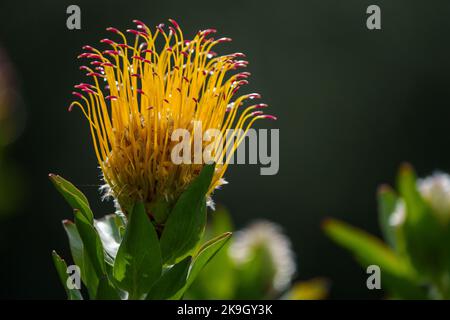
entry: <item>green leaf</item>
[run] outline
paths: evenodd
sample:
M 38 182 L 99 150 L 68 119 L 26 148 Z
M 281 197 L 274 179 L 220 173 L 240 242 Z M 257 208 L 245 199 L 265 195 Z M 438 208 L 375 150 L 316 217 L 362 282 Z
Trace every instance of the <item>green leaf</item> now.
M 400 293 L 403 297 L 410 298 L 420 298 L 424 296 L 424 292 L 420 287 L 417 274 L 407 260 L 396 255 L 379 239 L 361 230 L 339 221 L 331 219 L 328 219 L 323 226 L 325 233 L 337 243 L 353 253 L 364 268 L 370 265 L 378 265 L 382 271 L 382 281 L 394 291 Z
M 117 290 L 110 281 L 107 276 L 103 276 L 99 282 L 99 283 L 97 291 L 97 295 L 96 299 L 99 300 L 120 300 L 120 297 L 117 291 Z
M 116 214 L 112 214 L 104 217 L 98 220 L 94 220 L 94 226 L 98 233 L 105 251 L 105 261 L 113 267 L 115 257 L 116 257 L 118 249 L 122 240 L 122 236 L 119 229 L 123 225 L 121 220 Z
M 147 300 L 168 300 L 172 299 L 177 296 L 177 293 L 185 286 L 192 258 L 189 256 L 177 264 L 173 266 L 164 273 L 153 286 L 147 296 Z
M 383 233 L 384 238 L 391 247 L 397 249 L 396 232 L 395 228 L 390 223 L 390 218 L 392 214 L 395 210 L 397 203 L 397 197 L 394 191 L 388 186 L 381 186 L 379 189 L 377 199 L 378 197 L 378 214 L 380 227 Z
M 74 211 L 75 217 L 75 223 L 81 239 L 82 239 L 83 245 L 84 250 L 92 264 L 94 270 L 96 274 L 99 279 L 103 277 L 106 273 L 106 269 L 105 262 L 104 253 L 101 241 L 99 236 L 93 225 L 91 225 L 85 216 L 75 209 Z
M 323 226 L 326 233 L 329 237 L 342 246 L 354 253 L 361 262 L 366 265 L 377 264 L 383 269 L 399 275 L 413 275 L 413 271 L 407 263 L 403 259 L 399 259 L 381 240 L 361 230 L 339 221 L 331 219 L 325 221 Z
M 446 227 L 442 225 L 437 217 L 422 197 L 417 187 L 416 176 L 410 165 L 404 164 L 400 169 L 398 179 L 399 193 L 405 203 L 406 209 L 406 217 L 403 229 L 406 249 L 410 256 L 412 262 L 416 269 L 420 271 L 421 275 L 431 278 L 439 277 L 439 275 L 446 272 L 450 258 L 450 252 L 448 249 L 448 238 L 446 234 Z
M 74 263 L 80 268 L 81 272 L 81 278 L 88 290 L 90 298 L 94 298 L 96 296 L 96 292 L 98 284 L 98 277 L 91 262 L 87 253 L 85 252 L 82 240 L 74 223 L 68 220 L 64 220 L 63 225 L 69 240 L 70 249 Z
M 123 240 L 120 246 L 114 263 L 113 274 L 118 283 L 122 289 L 128 291 L 130 299 L 140 299 L 149 292 L 152 286 L 160 276 L 162 270 L 161 253 L 156 232 L 146 213 L 143 203 L 136 203 L 130 215 Z
M 53 260 L 58 274 L 61 282 L 66 292 L 67 296 L 69 300 L 83 300 L 82 296 L 79 290 L 77 289 L 69 289 L 67 285 L 68 276 L 67 271 L 67 265 L 65 261 L 54 251 L 52 253 Z
M 427 209 L 426 205 L 421 196 L 417 188 L 416 177 L 415 173 L 411 166 L 407 164 L 403 164 L 399 170 L 399 174 L 397 179 L 398 187 L 399 192 L 401 197 L 404 201 L 406 206 L 407 214 L 406 218 L 409 223 L 416 224 L 426 213 Z
M 189 298 L 198 299 L 203 299 L 226 300 L 233 299 L 237 284 L 236 277 L 236 272 L 234 263 L 229 256 L 228 252 L 230 241 L 223 246 L 223 247 L 207 265 L 192 284 L 186 294 Z M 208 218 L 208 223 L 205 234 L 205 239 L 208 240 L 234 229 L 230 215 L 226 209 L 219 206 L 216 210 L 211 213 Z
M 79 210 L 87 219 L 91 225 L 93 222 L 93 214 L 90 208 L 89 203 L 87 199 L 84 194 L 71 183 L 60 176 L 53 174 L 49 174 L 50 179 L 56 188 L 66 200 L 74 210 L 75 209 Z
M 197 277 L 202 270 L 208 263 L 219 251 L 219 250 L 223 248 L 230 238 L 232 234 L 231 232 L 227 232 L 205 243 L 200 249 L 194 258 L 188 277 L 188 280 L 183 292 L 188 289 L 193 282 Z
M 190 184 L 184 193 L 180 196 L 168 218 L 161 237 L 161 249 L 164 264 L 173 264 L 190 254 L 202 237 L 206 223 L 206 201 L 205 196 L 209 188 L 215 169 L 215 164 L 210 165 L 205 165 L 198 177 Z

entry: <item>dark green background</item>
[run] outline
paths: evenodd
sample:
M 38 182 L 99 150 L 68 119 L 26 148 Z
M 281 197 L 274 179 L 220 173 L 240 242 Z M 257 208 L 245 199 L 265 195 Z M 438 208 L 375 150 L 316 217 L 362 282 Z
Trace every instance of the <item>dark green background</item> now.
M 187 36 L 206 27 L 217 27 L 220 35 L 233 37 L 234 42 L 222 46 L 222 53 L 241 51 L 246 53 L 250 61 L 249 70 L 253 75 L 247 92 L 260 91 L 279 121 L 260 123 L 259 127 L 280 128 L 280 170 L 277 176 L 259 176 L 258 166 L 232 166 L 226 176 L 231 183 L 216 193 L 215 199 L 231 210 L 239 228 L 255 218 L 263 217 L 280 223 L 292 240 L 297 254 L 299 280 L 322 275 L 332 280 L 331 298 L 378 298 L 383 293 L 366 290 L 366 274 L 347 253 L 330 242 L 319 229 L 325 216 L 338 217 L 378 234 L 375 197 L 377 185 L 384 182 L 393 183 L 398 165 L 404 161 L 411 162 L 422 176 L 438 169 L 450 172 L 450 137 L 448 122 L 450 118 L 450 1 L 360 1 L 305 0 L 289 1 L 5 1 L 0 2 L 0 41 L 15 65 L 28 114 L 27 129 L 15 145 L 9 149 L 10 156 L 24 171 L 26 188 L 23 202 L 15 215 L 0 220 L 0 298 L 63 298 L 64 294 L 52 265 L 50 252 L 54 249 L 68 257 L 68 244 L 59 220 L 71 217 L 71 211 L 49 182 L 46 174 L 55 172 L 71 180 L 89 195 L 97 217 L 110 212 L 111 205 L 100 202 L 97 189 L 99 175 L 86 124 L 80 112 L 67 113 L 72 85 L 84 79 L 75 58 L 83 44 L 93 44 L 108 35 L 104 29 L 109 26 L 126 29 L 132 26 L 131 20 L 137 18 L 152 26 L 171 18 L 178 20 Z M 382 31 L 369 31 L 366 27 L 366 7 L 377 3 L 382 9 Z M 66 27 L 66 9 L 69 4 L 78 4 L 82 11 L 82 31 L 69 31 Z

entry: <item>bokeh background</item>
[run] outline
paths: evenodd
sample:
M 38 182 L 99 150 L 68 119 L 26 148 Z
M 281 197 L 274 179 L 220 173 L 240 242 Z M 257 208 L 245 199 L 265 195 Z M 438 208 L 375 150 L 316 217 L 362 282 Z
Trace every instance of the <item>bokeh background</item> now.
M 226 176 L 231 183 L 215 194 L 215 200 L 230 208 L 238 228 L 257 218 L 266 218 L 281 224 L 292 241 L 297 255 L 299 280 L 322 275 L 332 281 L 330 298 L 380 298 L 384 292 L 367 290 L 365 273 L 344 250 L 337 247 L 323 235 L 320 226 L 325 217 L 332 215 L 379 235 L 375 198 L 377 186 L 382 183 L 394 183 L 398 166 L 404 161 L 411 162 L 422 176 L 437 170 L 450 171 L 450 2 L 446 0 L 425 1 L 399 0 L 395 1 L 333 0 L 260 1 L 132 1 L 45 1 L 0 1 L 0 44 L 15 70 L 15 91 L 26 118 L 26 128 L 17 140 L 3 149 L 2 156 L 19 171 L 17 179 L 20 191 L 14 209 L 0 215 L 0 298 L 65 298 L 51 260 L 51 250 L 55 249 L 64 256 L 69 257 L 68 245 L 60 220 L 72 217 L 70 209 L 48 180 L 48 172 L 57 173 L 72 181 L 87 194 L 97 218 L 112 211 L 111 203 L 101 203 L 98 191 L 99 173 L 90 142 L 87 123 L 79 112 L 67 113 L 72 85 L 83 79 L 76 57 L 84 44 L 95 44 L 107 35 L 106 27 L 130 28 L 132 19 L 139 19 L 153 26 L 172 17 L 181 24 L 186 35 L 192 35 L 201 28 L 214 27 L 224 36 L 231 36 L 234 41 L 221 47 L 221 53 L 241 51 L 246 53 L 250 62 L 251 83 L 245 90 L 261 92 L 264 99 L 279 118 L 277 122 L 260 122 L 259 127 L 280 129 L 280 172 L 274 176 L 260 176 L 258 165 L 233 166 Z M 380 5 L 382 12 L 382 31 L 369 31 L 366 27 L 366 8 L 371 4 Z M 66 29 L 66 7 L 74 3 L 81 7 L 82 30 Z M 12 195 L 2 192 L 3 201 Z

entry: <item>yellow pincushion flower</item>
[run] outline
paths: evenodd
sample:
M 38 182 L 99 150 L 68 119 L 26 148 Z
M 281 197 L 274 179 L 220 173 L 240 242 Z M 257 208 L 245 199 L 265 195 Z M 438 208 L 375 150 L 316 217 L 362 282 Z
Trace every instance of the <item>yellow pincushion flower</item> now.
M 79 91 L 72 93 L 82 100 L 71 103 L 70 110 L 75 106 L 80 107 L 89 122 L 95 151 L 108 191 L 118 202 L 123 210 L 136 201 L 144 201 L 148 206 L 162 199 L 171 203 L 182 193 L 203 167 L 204 163 L 176 164 L 171 160 L 171 151 L 176 143 L 171 138 L 175 129 L 194 130 L 194 123 L 201 123 L 201 130 L 216 129 L 224 134 L 229 129 L 237 129 L 233 140 L 216 139 L 213 160 L 217 163 L 215 173 L 208 194 L 223 183 L 223 177 L 231 156 L 243 139 L 247 131 L 257 119 L 274 117 L 256 110 L 267 106 L 263 104 L 255 104 L 242 110 L 241 106 L 245 100 L 259 98 L 259 94 L 246 94 L 232 100 L 239 87 L 247 83 L 248 72 L 235 73 L 228 77 L 231 71 L 247 66 L 247 62 L 240 59 L 246 56 L 240 53 L 218 56 L 212 50 L 215 45 L 232 40 L 228 38 L 213 39 L 209 36 L 217 31 L 212 29 L 199 31 L 192 40 L 186 40 L 178 24 L 172 19 L 167 31 L 162 24 L 153 31 L 142 22 L 134 20 L 138 29 L 126 31 L 136 37 L 130 44 L 125 35 L 114 27 L 106 29 L 119 37 L 121 43 L 103 38 L 102 43 L 111 46 L 102 52 L 90 46 L 83 46 L 84 52 L 78 58 L 87 58 L 91 65 L 79 67 L 93 80 L 90 84 L 84 83 L 75 86 Z M 212 143 L 203 141 L 202 147 Z M 189 143 L 195 145 L 192 138 Z

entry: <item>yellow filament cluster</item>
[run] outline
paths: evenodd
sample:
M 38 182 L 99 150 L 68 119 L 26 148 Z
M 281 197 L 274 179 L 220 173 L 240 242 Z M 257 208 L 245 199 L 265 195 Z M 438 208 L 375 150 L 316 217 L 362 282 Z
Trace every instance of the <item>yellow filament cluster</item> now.
M 246 61 L 237 60 L 242 54 L 215 56 L 211 50 L 216 44 L 230 40 L 226 38 L 216 40 L 207 37 L 216 30 L 209 29 L 199 32 L 192 40 L 186 41 L 178 24 L 171 19 L 172 25 L 167 32 L 159 25 L 154 32 L 141 22 L 137 21 L 137 30 L 127 30 L 135 35 L 134 43 L 129 44 L 125 35 L 116 29 L 107 28 L 122 39 L 120 44 L 108 39 L 100 41 L 111 46 L 110 50 L 100 51 L 89 46 L 83 47 L 88 51 L 79 56 L 90 60 L 91 66 L 81 68 L 88 71 L 88 76 L 94 80 L 91 84 L 84 83 L 74 86 L 84 94 L 73 93 L 83 100 L 73 102 L 71 106 L 79 106 L 89 122 L 96 156 L 112 195 L 122 204 L 138 200 L 150 203 L 162 198 L 169 201 L 177 198 L 201 170 L 204 164 L 174 164 L 171 160 L 171 149 L 176 143 L 170 140 L 174 130 L 180 128 L 192 132 L 194 121 L 200 121 L 203 133 L 208 129 L 218 129 L 225 135 L 226 129 L 239 129 L 233 139 L 216 141 L 217 145 L 222 144 L 221 152 L 214 154 L 217 165 L 209 193 L 220 185 L 231 155 L 225 152 L 230 149 L 234 152 L 255 120 L 268 117 L 255 110 L 264 105 L 254 105 L 241 110 L 240 105 L 247 99 L 257 97 L 256 93 L 239 96 L 230 104 L 237 87 L 246 83 L 241 80 L 250 74 L 244 72 L 226 76 L 229 71 L 246 66 Z M 202 142 L 206 145 L 212 142 Z

